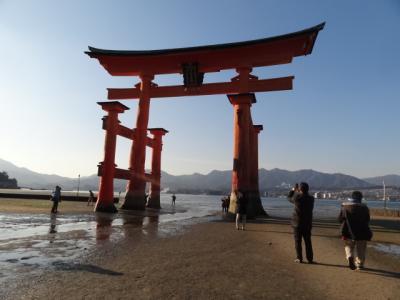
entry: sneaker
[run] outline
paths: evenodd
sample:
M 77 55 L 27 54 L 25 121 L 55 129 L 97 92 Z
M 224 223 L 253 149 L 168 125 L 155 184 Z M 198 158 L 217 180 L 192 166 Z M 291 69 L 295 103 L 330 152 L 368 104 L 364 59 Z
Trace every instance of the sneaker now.
M 302 260 L 297 258 L 297 259 L 294 260 L 295 263 L 302 263 Z
M 349 267 L 351 270 L 355 270 L 356 268 L 356 267 L 354 263 L 354 259 L 353 257 L 349 257 L 348 259 Z

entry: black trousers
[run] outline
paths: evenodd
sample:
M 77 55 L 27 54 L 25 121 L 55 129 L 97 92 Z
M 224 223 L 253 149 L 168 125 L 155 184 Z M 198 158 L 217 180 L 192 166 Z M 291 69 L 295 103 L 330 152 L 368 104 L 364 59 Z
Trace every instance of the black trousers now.
M 293 227 L 294 229 L 294 234 L 295 246 L 297 258 L 298 259 L 302 261 L 303 260 L 302 249 L 302 240 L 304 239 L 306 253 L 306 257 L 309 262 L 313 261 L 313 252 L 311 238 L 311 228 Z
M 51 213 L 57 213 L 58 207 L 58 201 L 53 201 L 53 205 L 51 211 Z

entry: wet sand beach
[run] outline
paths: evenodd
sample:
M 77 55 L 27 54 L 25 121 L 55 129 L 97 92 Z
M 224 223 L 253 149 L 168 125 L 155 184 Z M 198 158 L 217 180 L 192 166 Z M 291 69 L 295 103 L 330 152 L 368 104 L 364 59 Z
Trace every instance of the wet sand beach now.
M 294 264 L 294 247 L 292 230 L 288 219 L 278 218 L 257 219 L 248 224 L 245 231 L 237 231 L 232 222 L 220 216 L 199 219 L 194 222 L 171 222 L 160 225 L 158 216 L 134 216 L 120 214 L 121 224 L 113 220 L 98 222 L 93 234 L 93 243 L 80 255 L 69 260 L 55 260 L 49 266 L 36 273 L 21 274 L 2 287 L 2 299 L 289 299 L 400 299 L 400 256 L 379 251 L 372 245 L 400 245 L 400 222 L 392 219 L 373 220 L 374 240 L 368 249 L 366 267 L 364 271 L 351 271 L 346 264 L 342 242 L 338 236 L 338 225 L 334 219 L 314 221 L 313 240 L 316 264 Z

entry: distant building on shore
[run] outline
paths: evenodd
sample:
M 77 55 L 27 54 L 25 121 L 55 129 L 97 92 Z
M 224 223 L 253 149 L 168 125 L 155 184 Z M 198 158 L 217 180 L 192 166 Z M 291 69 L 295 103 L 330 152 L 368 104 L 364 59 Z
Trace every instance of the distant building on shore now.
M 332 193 L 330 192 L 321 192 L 319 191 L 314 193 L 314 198 L 319 199 L 332 199 Z

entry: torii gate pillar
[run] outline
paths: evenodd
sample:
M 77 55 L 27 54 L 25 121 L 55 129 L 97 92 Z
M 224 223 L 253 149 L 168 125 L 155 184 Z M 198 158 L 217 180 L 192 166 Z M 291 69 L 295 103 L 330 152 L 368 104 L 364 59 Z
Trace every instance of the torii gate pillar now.
M 236 209 L 236 203 L 235 192 L 239 191 L 244 194 L 247 195 L 250 189 L 249 178 L 250 180 L 250 157 L 251 153 L 249 145 L 250 139 L 251 114 L 250 109 L 251 105 L 256 102 L 255 96 L 253 93 L 246 94 L 227 95 L 229 100 L 233 106 L 234 110 L 234 139 L 233 164 L 232 177 L 231 198 L 229 210 L 230 212 L 235 213 Z
M 150 92 L 153 76 L 141 75 L 140 92 L 136 123 L 136 127 L 134 131 L 134 140 L 131 148 L 129 168 L 132 172 L 132 175 L 127 185 L 127 189 L 124 202 L 121 207 L 123 209 L 133 210 L 131 209 L 141 210 L 145 209 L 146 196 L 145 191 L 146 186 L 145 165 L 146 148 L 147 138 L 147 130 L 149 119 L 150 97 Z
M 123 112 L 129 108 L 117 101 L 113 101 L 111 102 L 98 102 L 102 109 L 108 112 L 106 119 L 103 119 L 103 126 L 105 130 L 104 159 L 100 164 L 102 165 L 102 174 L 100 178 L 98 198 L 95 207 L 95 211 L 100 212 L 118 212 L 114 204 L 114 188 L 113 183 L 115 171 L 115 165 L 116 139 L 118 132 L 119 121 L 118 118 L 118 114 Z
M 162 141 L 162 136 L 169 132 L 162 128 L 153 128 L 148 131 L 153 135 L 152 148 L 152 162 L 151 183 L 150 198 L 147 203 L 147 207 L 158 209 L 161 209 L 160 202 L 160 191 L 161 169 L 161 163 Z

